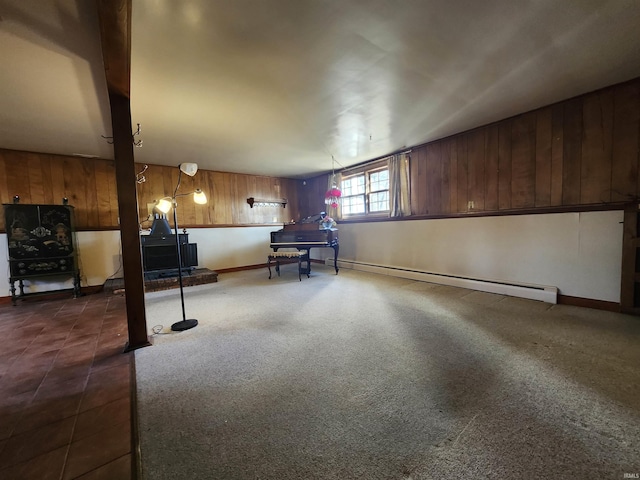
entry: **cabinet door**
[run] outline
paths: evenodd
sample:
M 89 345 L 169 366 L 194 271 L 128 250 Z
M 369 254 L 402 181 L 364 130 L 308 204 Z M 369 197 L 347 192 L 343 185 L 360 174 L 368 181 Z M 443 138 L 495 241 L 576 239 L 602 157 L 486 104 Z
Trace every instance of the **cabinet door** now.
M 5 222 L 8 244 L 8 251 L 12 276 L 24 276 L 59 273 L 75 271 L 77 267 L 75 263 L 72 209 L 70 206 L 52 205 L 9 204 L 4 206 Z
M 624 220 L 623 241 L 622 264 L 621 297 L 621 310 L 625 313 L 640 315 L 640 203 L 629 204 L 625 209 Z

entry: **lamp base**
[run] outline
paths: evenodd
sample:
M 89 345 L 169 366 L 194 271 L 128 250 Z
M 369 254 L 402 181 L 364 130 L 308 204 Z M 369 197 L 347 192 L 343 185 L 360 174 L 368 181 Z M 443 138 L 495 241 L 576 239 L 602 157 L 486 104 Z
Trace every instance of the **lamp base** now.
M 188 319 L 174 323 L 171 327 L 171 331 L 182 331 L 187 330 L 193 328 L 198 325 L 198 320 L 196 319 Z

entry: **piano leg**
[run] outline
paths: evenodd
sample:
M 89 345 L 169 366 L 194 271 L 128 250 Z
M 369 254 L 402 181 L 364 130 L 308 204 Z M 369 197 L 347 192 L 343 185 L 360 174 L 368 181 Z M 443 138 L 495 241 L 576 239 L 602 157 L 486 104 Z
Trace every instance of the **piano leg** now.
M 306 267 L 302 268 L 300 265 L 300 273 L 302 274 L 306 274 L 309 279 L 311 267 L 310 266 L 310 248 L 304 248 L 300 247 L 297 249 L 301 252 L 306 252 L 304 256 L 306 257 Z
M 339 270 L 338 265 L 338 261 L 339 245 L 337 244 L 333 246 L 334 252 L 334 264 L 336 275 L 337 275 Z

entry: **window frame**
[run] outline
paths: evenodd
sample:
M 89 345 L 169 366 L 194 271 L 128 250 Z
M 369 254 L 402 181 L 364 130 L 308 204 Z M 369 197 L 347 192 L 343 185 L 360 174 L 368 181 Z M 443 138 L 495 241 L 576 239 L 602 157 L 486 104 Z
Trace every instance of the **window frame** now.
M 342 202 L 345 198 L 361 196 L 364 196 L 364 207 L 365 211 L 360 213 L 354 213 L 344 214 L 344 207 L 341 208 L 341 218 L 346 220 L 350 219 L 370 217 L 388 217 L 390 213 L 390 188 L 375 190 L 371 190 L 371 174 L 383 171 L 389 171 L 389 164 L 387 159 L 376 162 L 353 169 L 351 169 L 347 172 L 342 171 L 341 188 L 343 191 Z M 355 195 L 345 196 L 343 185 L 345 181 L 358 176 L 364 176 L 365 181 L 364 184 L 365 189 L 364 193 Z M 371 204 L 370 199 L 371 193 L 387 192 L 387 210 L 370 211 Z

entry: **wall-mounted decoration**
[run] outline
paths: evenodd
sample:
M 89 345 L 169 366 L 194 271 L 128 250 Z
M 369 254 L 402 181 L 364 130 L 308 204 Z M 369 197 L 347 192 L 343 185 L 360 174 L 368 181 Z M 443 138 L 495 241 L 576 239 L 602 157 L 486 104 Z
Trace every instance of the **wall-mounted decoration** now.
M 264 207 L 280 207 L 285 208 L 288 201 L 286 198 L 276 199 L 266 199 L 250 197 L 246 199 L 251 208 L 255 206 Z

